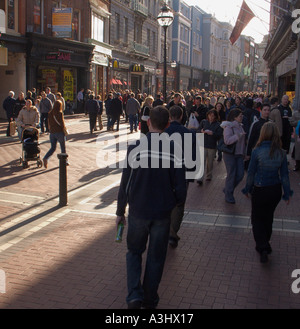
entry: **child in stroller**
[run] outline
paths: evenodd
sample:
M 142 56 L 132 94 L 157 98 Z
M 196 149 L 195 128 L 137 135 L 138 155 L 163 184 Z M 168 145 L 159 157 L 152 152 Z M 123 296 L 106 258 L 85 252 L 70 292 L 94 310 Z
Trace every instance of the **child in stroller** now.
M 36 161 L 38 169 L 39 168 L 43 167 L 43 163 L 40 158 L 39 136 L 39 132 L 37 128 L 31 127 L 27 127 L 23 130 L 22 135 L 22 157 L 20 158 L 20 162 L 23 166 L 24 170 L 25 169 L 29 167 L 28 161 Z

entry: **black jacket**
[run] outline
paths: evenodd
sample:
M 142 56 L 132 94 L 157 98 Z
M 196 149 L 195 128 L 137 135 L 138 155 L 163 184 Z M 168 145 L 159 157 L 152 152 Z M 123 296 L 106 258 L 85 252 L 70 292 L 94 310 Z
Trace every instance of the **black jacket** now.
M 21 100 L 19 98 L 17 99 L 16 100 L 16 101 L 14 109 L 14 117 L 17 118 L 19 114 L 19 113 L 23 108 L 26 104 L 26 103 L 25 99 Z M 34 103 L 33 104 L 34 106 Z
M 123 112 L 123 106 L 122 102 L 119 98 L 115 98 L 111 101 L 110 108 L 110 114 L 112 118 L 117 119 L 118 119 Z
M 256 145 L 259 138 L 262 126 L 269 121 L 262 118 L 259 119 L 259 120 L 252 124 L 252 126 L 250 129 L 250 134 L 248 140 L 247 151 L 247 155 L 250 156 L 252 152 L 252 151 Z
M 163 155 L 162 150 L 162 143 L 160 143 L 158 151 L 151 155 L 151 140 L 154 138 L 153 133 L 149 133 L 144 138 L 136 142 L 136 145 L 130 145 L 128 149 L 127 158 L 127 168 L 123 169 L 122 177 L 118 195 L 117 216 L 124 216 L 127 204 L 129 204 L 129 214 L 141 220 L 149 220 L 153 219 L 162 220 L 170 217 L 172 211 L 176 204 L 184 204 L 187 192 L 184 167 L 175 168 L 172 147 L 170 153 L 171 159 L 169 168 L 163 168 L 161 161 Z M 132 169 L 129 163 L 134 151 L 137 155 L 136 159 L 142 163 L 142 160 L 148 164 L 148 168 L 144 168 L 140 165 L 136 169 Z M 151 157 L 160 158 L 159 164 L 156 169 L 151 162 Z
M 205 132 L 205 130 L 209 130 L 213 132 L 213 135 L 204 134 L 204 147 L 210 149 L 216 149 L 218 140 L 222 138 L 223 134 L 223 130 L 220 126 L 220 123 L 217 121 L 211 123 L 207 120 L 202 120 L 198 129 L 201 133 L 202 128 Z
M 192 106 L 191 111 L 191 113 L 195 113 L 195 112 L 200 116 L 196 117 L 200 124 L 202 120 L 206 119 L 206 115 L 208 111 L 208 108 L 201 104 L 198 108 L 196 105 Z
M 86 112 L 88 112 L 90 114 L 98 114 L 98 113 L 100 109 L 100 107 L 98 101 L 94 99 L 90 99 L 86 102 L 85 107 L 86 105 Z
M 14 109 L 16 101 L 15 99 L 9 96 L 9 97 L 6 98 L 3 103 L 3 107 L 6 112 L 7 118 L 9 120 L 14 117 Z
M 196 149 L 197 145 L 196 138 L 196 133 L 193 131 L 188 129 L 184 126 L 178 122 L 174 121 L 172 121 L 169 127 L 164 131 L 170 136 L 171 136 L 176 133 L 180 133 L 182 140 L 182 144 L 178 146 L 181 147 L 182 151 L 182 158 L 184 162 L 185 165 L 188 164 L 188 161 L 196 161 L 197 150 Z M 187 138 L 187 136 L 191 138 L 192 142 L 193 143 L 189 144 L 188 143 L 189 150 L 185 150 L 184 146 L 188 144 L 186 143 L 185 142 L 185 138 Z M 195 172 L 196 168 L 197 167 L 191 168 L 189 168 L 189 164 L 186 169 L 186 170 L 191 172 Z M 190 159 L 185 159 L 185 155 L 190 157 Z M 195 181 L 193 180 L 188 180 L 191 181 Z

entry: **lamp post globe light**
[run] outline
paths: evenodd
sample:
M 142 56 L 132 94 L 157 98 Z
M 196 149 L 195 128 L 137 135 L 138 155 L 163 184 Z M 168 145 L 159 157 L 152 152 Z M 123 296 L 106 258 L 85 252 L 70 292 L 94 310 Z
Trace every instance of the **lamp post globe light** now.
M 164 102 L 166 102 L 167 98 L 167 28 L 172 24 L 174 19 L 174 15 L 170 8 L 168 7 L 166 3 L 165 2 L 163 6 L 161 9 L 159 14 L 157 18 L 159 25 L 163 27 L 164 31 L 164 64 L 163 85 L 163 92 Z

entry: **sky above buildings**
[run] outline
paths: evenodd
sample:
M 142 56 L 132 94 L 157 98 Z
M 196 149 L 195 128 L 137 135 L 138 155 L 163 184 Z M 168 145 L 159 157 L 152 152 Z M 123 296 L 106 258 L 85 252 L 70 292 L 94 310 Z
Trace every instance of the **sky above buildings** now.
M 220 21 L 230 22 L 232 26 L 234 26 L 238 16 L 243 0 L 185 0 L 185 4 L 194 5 L 199 7 L 208 13 L 213 14 Z M 265 35 L 269 34 L 270 0 L 246 0 L 246 2 L 256 16 L 251 21 L 247 27 L 243 30 L 242 34 L 246 35 L 251 36 L 255 39 L 255 42 L 260 43 Z

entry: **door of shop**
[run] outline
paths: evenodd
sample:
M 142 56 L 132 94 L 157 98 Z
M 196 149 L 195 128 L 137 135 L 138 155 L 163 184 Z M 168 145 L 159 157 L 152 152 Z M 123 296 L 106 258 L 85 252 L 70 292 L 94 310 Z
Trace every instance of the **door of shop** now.
M 141 83 L 142 77 L 138 75 L 131 75 L 131 88 L 134 93 L 138 93 L 136 92 L 141 91 Z

